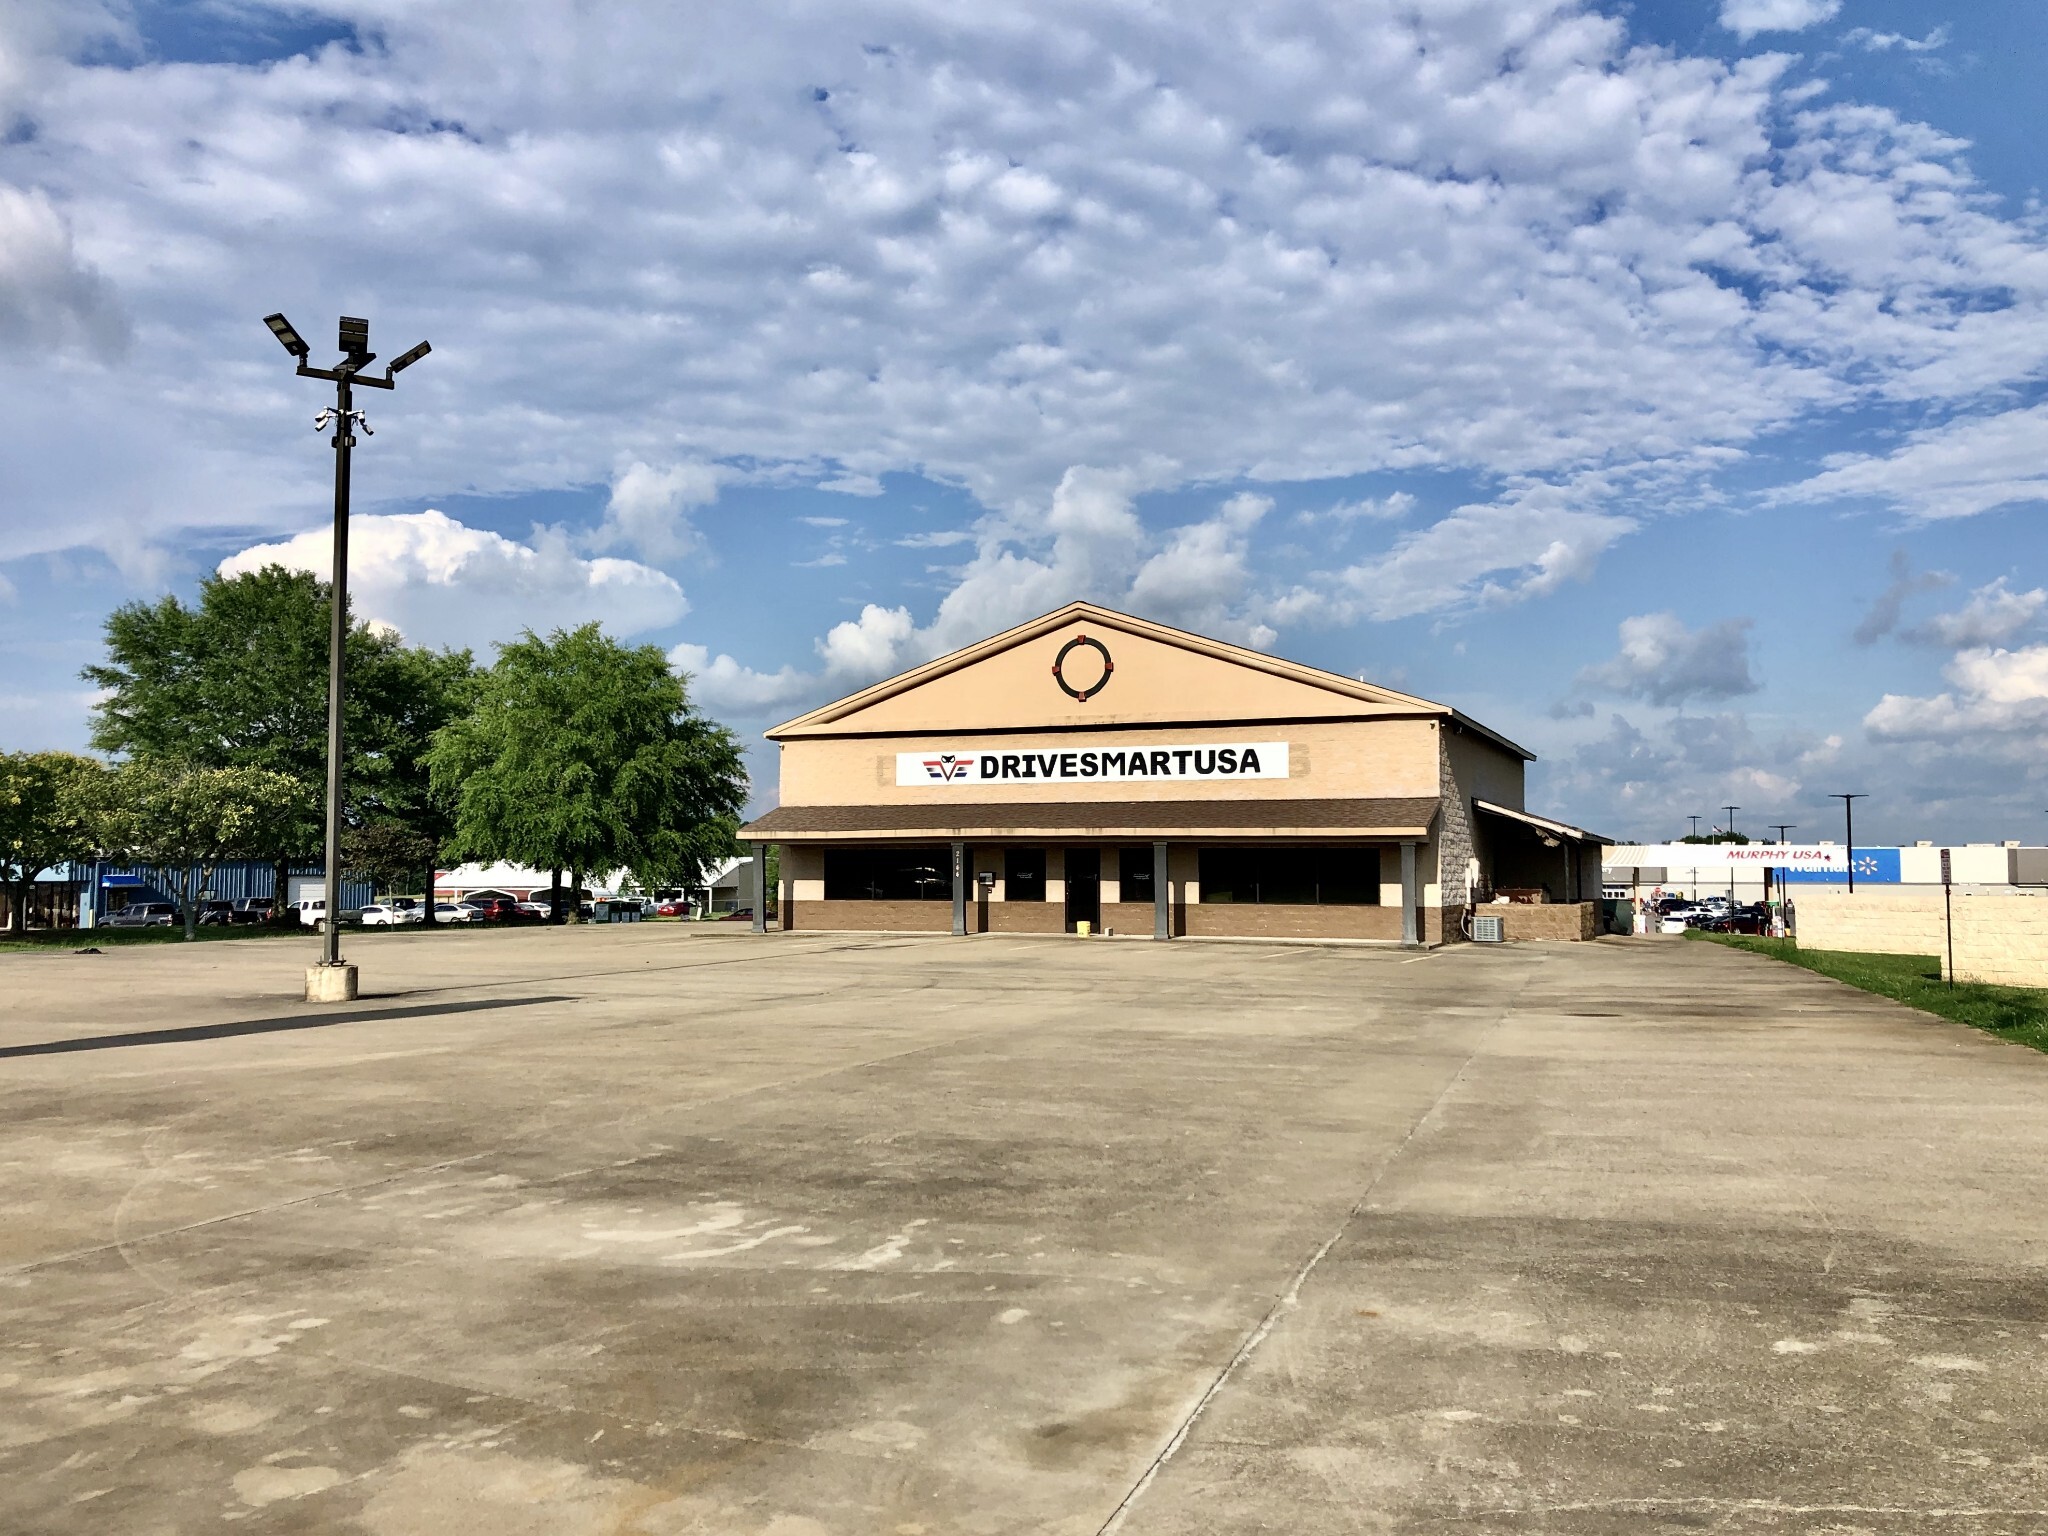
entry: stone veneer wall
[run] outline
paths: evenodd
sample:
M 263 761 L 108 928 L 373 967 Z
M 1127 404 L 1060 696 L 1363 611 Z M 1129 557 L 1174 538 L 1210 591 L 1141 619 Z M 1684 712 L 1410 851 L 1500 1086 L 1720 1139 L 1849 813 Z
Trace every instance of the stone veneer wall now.
M 1476 914 L 1503 916 L 1505 938 L 1510 941 L 1531 940 L 1587 941 L 1595 938 L 1598 928 L 1598 905 L 1594 902 L 1572 903 L 1493 903 L 1474 909 Z
M 1468 904 L 1472 894 L 1468 888 L 1468 864 L 1474 849 L 1470 801 L 1458 779 L 1451 758 L 1448 733 L 1441 726 L 1438 733 L 1440 806 L 1436 842 L 1438 869 L 1439 902 L 1442 908 L 1454 911 Z M 1433 942 L 1462 938 L 1455 916 L 1448 921 L 1438 916 L 1439 933 L 1431 936 Z

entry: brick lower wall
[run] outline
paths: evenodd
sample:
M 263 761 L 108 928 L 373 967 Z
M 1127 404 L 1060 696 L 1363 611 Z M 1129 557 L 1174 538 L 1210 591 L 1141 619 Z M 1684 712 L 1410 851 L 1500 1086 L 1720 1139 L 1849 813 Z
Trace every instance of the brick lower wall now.
M 1003 933 L 1062 933 L 1065 929 L 1064 904 L 1060 902 L 998 902 L 976 903 L 970 918 L 970 926 L 980 932 Z
M 1939 958 L 1946 975 L 1948 941 L 1941 888 L 1922 886 L 1800 893 L 1795 896 L 1797 941 L 1807 949 L 1933 956 Z M 2014 891 L 1958 888 L 1952 896 L 1955 980 L 2048 989 L 2048 896 Z
M 1942 888 L 1936 885 L 1878 886 L 1850 895 L 1845 891 L 1802 891 L 1793 897 L 1800 946 L 1814 950 L 1848 950 L 1854 954 L 1934 954 L 1948 974 L 1948 933 L 1942 912 Z M 2009 890 L 1957 888 L 1953 898 L 1956 915 L 1956 981 L 1988 981 L 2004 987 L 2048 987 L 2048 896 Z
M 1854 893 L 1822 889 L 1802 890 L 1794 886 L 1792 898 L 1797 941 L 1803 948 L 1831 951 L 1925 955 L 1940 954 L 1944 944 L 1940 890 L 1911 887 L 1868 888 Z
M 822 900 L 791 901 L 784 915 L 784 931 L 893 931 L 951 933 L 952 907 L 948 901 Z
M 1954 953 L 1956 980 L 2048 989 L 2048 896 L 1957 895 L 1954 901 Z M 1943 966 L 1948 967 L 1944 946 Z
M 1401 935 L 1400 909 L 1376 906 L 1197 903 L 1184 907 L 1185 932 L 1191 937 L 1344 938 L 1400 941 Z

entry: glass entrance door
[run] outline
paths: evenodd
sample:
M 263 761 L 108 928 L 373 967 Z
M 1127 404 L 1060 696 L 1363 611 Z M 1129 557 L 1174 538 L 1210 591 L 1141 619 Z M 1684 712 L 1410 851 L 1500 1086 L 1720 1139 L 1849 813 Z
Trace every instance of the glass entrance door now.
M 1100 932 L 1100 893 L 1101 857 L 1099 847 L 1065 849 L 1065 929 L 1074 933 L 1078 922 L 1088 921 L 1092 932 Z

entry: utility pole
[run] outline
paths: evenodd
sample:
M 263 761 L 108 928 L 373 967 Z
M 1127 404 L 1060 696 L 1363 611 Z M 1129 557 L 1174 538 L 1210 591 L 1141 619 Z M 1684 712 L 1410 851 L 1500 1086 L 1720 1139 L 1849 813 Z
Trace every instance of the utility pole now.
M 1842 798 L 1845 802 L 1845 813 L 1848 871 L 1848 891 L 1853 894 L 1854 888 L 1855 861 L 1853 831 L 1853 800 L 1859 798 L 1867 798 L 1868 794 L 1863 792 L 1844 794 L 1846 793 L 1830 793 L 1829 798 Z
M 1740 808 L 1739 806 L 1729 805 L 1723 808 L 1728 814 L 1728 819 L 1725 832 L 1732 841 L 1736 835 L 1734 820 L 1735 814 Z
M 1696 815 L 1692 815 L 1687 817 L 1691 825 L 1691 831 L 1690 836 L 1696 838 L 1698 834 L 1697 828 L 1700 817 Z
M 296 362 L 296 375 L 335 383 L 336 405 L 315 415 L 316 431 L 332 427 L 335 459 L 324 855 L 325 913 L 321 962 L 307 971 L 307 1001 L 353 1001 L 358 991 L 356 967 L 341 962 L 339 940 L 341 873 L 339 848 L 343 791 L 343 725 L 347 628 L 347 565 L 351 454 L 358 425 L 366 436 L 373 434 L 364 413 L 352 406 L 352 386 L 394 389 L 395 375 L 430 352 L 429 343 L 421 342 L 389 363 L 382 380 L 360 372 L 376 358 L 369 348 L 367 319 L 343 316 L 338 323 L 342 361 L 330 369 L 314 369 L 308 363 L 310 348 L 281 312 L 266 316 L 265 323 Z

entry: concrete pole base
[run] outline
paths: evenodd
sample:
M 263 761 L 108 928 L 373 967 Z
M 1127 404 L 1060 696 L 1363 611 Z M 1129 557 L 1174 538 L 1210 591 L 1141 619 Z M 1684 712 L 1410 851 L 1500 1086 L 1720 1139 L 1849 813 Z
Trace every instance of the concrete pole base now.
M 306 974 L 305 1001 L 317 1003 L 352 1002 L 358 998 L 358 968 L 349 962 L 332 965 L 320 964 L 308 968 Z

